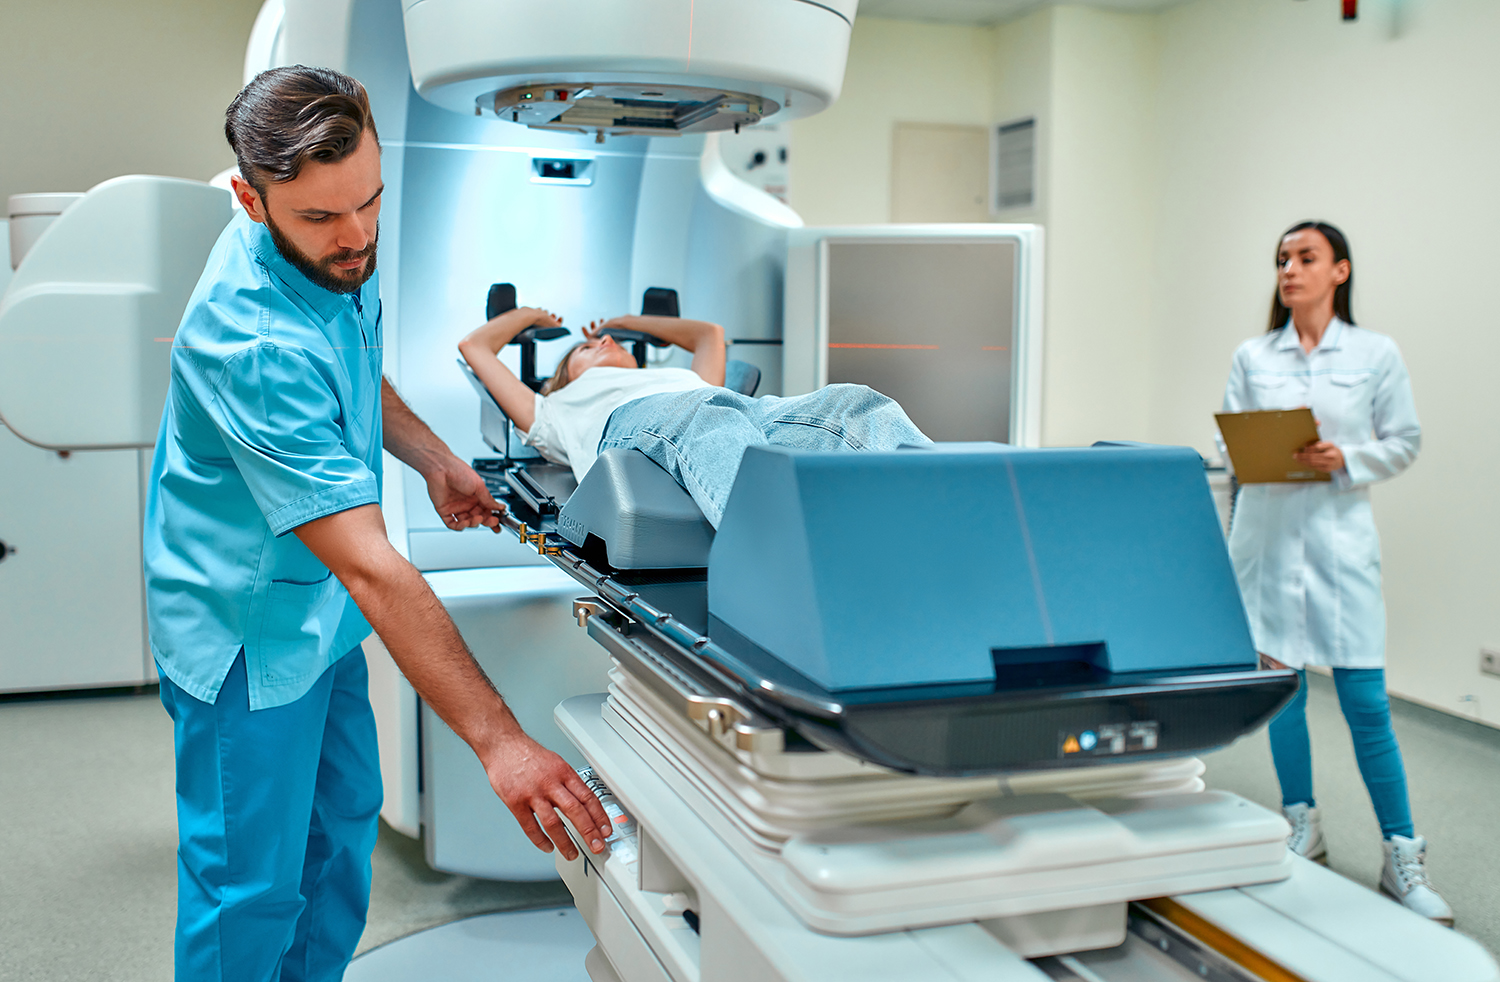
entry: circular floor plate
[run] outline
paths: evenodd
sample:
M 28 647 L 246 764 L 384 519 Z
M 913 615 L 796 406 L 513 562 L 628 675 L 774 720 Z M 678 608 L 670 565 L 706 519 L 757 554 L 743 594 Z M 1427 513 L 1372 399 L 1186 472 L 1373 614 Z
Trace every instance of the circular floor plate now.
M 583 961 L 595 942 L 586 923 L 574 907 L 495 913 L 472 917 L 420 931 L 371 950 L 353 960 L 345 975 L 345 982 L 410 982 L 413 978 L 438 982 L 488 982 L 514 974 L 539 982 L 590 982 Z

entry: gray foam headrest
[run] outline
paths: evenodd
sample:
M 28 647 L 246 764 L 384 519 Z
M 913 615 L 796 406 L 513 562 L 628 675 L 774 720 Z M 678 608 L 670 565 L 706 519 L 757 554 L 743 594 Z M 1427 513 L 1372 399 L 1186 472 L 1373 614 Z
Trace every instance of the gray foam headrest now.
M 671 476 L 639 450 L 622 448 L 603 451 L 558 515 L 558 533 L 581 548 L 591 534 L 603 541 L 609 564 L 617 569 L 661 569 L 706 567 L 714 530 L 687 492 Z

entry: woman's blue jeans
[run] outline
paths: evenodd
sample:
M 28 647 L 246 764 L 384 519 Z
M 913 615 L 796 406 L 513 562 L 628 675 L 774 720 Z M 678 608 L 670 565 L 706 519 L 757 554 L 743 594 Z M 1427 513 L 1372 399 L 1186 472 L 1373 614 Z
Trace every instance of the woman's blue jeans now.
M 713 526 L 718 527 L 745 450 L 750 446 L 773 445 L 820 451 L 877 451 L 930 443 L 896 402 L 863 385 L 837 384 L 798 397 L 748 397 L 723 388 L 712 387 L 645 397 L 618 407 L 608 421 L 598 450 L 628 447 L 640 449 L 688 491 Z
M 1384 838 L 1394 835 L 1415 836 L 1402 758 L 1392 727 L 1383 669 L 1332 669 L 1340 706 L 1350 729 L 1357 761 Z M 1307 682 L 1305 670 L 1298 670 L 1301 684 L 1295 697 L 1268 726 L 1272 752 L 1282 792 L 1284 806 L 1301 803 L 1314 805 L 1310 741 L 1305 713 Z

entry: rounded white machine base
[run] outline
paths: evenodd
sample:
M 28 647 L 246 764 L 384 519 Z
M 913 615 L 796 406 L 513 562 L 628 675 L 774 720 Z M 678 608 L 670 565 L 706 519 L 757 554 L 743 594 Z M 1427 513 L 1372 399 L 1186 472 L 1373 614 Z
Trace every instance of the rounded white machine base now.
M 590 982 L 585 960 L 596 941 L 576 907 L 483 914 L 420 931 L 356 956 L 344 975 L 345 982 L 408 982 L 413 979 L 436 979 L 445 982 L 487 982 L 524 966 L 524 977 L 551 982 Z

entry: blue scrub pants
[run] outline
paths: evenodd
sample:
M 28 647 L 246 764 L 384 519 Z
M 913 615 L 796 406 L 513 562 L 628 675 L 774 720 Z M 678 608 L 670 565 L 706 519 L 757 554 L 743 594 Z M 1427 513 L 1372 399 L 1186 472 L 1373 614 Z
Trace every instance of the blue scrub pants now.
M 1401 754 L 1393 731 L 1383 669 L 1334 669 L 1333 677 L 1341 709 L 1350 729 L 1357 761 L 1385 840 L 1394 835 L 1415 836 Z M 1285 806 L 1301 803 L 1314 805 L 1310 740 L 1305 716 L 1307 680 L 1305 670 L 1299 670 L 1301 684 L 1296 695 L 1268 726 L 1272 751 Z
M 363 931 L 368 904 L 372 856 L 382 796 L 374 719 L 368 700 L 367 667 L 358 647 L 325 671 L 310 691 L 295 703 L 249 712 L 244 653 L 236 659 L 214 704 L 198 701 L 161 675 L 160 697 L 174 723 L 179 844 L 175 973 L 178 981 L 293 982 L 341 979 Z

